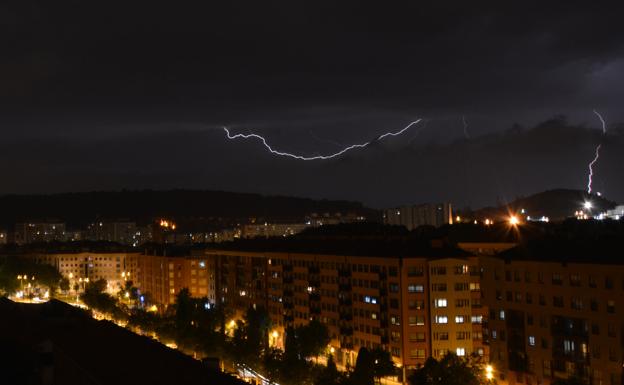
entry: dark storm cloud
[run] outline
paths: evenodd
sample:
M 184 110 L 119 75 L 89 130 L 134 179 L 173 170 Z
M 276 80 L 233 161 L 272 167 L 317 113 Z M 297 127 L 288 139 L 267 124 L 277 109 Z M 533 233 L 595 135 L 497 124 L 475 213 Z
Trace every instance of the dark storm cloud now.
M 278 148 L 315 154 L 335 150 L 335 143 L 365 142 L 385 131 L 396 130 L 418 117 L 432 119 L 427 127 L 405 138 L 444 152 L 462 132 L 461 116 L 466 114 L 472 136 L 505 130 L 516 122 L 529 126 L 562 112 L 573 121 L 596 125 L 591 109 L 599 108 L 612 123 L 624 119 L 620 102 L 624 96 L 622 5 L 579 2 L 458 2 L 288 1 L 164 2 L 10 1 L 0 4 L 0 39 L 3 54 L 0 63 L 0 122 L 9 153 L 19 147 L 29 157 L 11 175 L 2 191 L 49 191 L 133 187 L 203 187 L 365 199 L 376 204 L 425 199 L 453 186 L 432 182 L 417 189 L 419 177 L 402 193 L 380 190 L 356 181 L 367 180 L 363 171 L 378 170 L 388 185 L 399 185 L 413 167 L 428 178 L 442 174 L 455 175 L 466 159 L 442 162 L 434 169 L 420 169 L 418 155 L 397 150 L 396 142 L 384 143 L 384 156 L 368 164 L 366 159 L 347 157 L 334 166 L 299 164 L 268 157 L 256 143 L 227 143 L 216 129 L 224 123 L 242 132 L 253 129 L 265 133 Z M 568 156 L 559 139 L 548 143 L 551 165 Z M 450 198 L 475 202 L 485 195 L 465 189 Z M 522 191 L 541 190 L 547 182 L 535 178 L 526 181 Z M 520 160 L 509 159 L 510 165 L 524 167 Z M 357 160 L 361 167 L 341 167 Z M 29 171 L 40 176 L 40 181 L 29 178 Z M 388 167 L 398 171 L 384 172 L 377 167 Z M 287 174 L 292 182 L 280 182 Z M 561 181 L 572 184 L 572 177 Z

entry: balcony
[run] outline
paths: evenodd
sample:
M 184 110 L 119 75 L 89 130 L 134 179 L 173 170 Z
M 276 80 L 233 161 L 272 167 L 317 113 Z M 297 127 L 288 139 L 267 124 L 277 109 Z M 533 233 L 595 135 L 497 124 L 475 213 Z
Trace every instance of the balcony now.
M 347 269 L 339 269 L 338 272 L 338 276 L 341 277 L 350 277 L 351 275 L 351 271 Z
M 339 284 L 339 290 L 342 291 L 351 291 L 352 289 L 352 288 L 351 284 Z
M 353 335 L 353 328 L 351 327 L 340 327 L 340 334 L 343 335 L 347 336 L 349 335 Z
M 342 306 L 352 306 L 352 300 L 349 298 L 339 298 L 339 305 Z
M 350 313 L 341 312 L 340 315 L 340 320 L 348 321 L 352 321 L 353 319 L 353 315 Z

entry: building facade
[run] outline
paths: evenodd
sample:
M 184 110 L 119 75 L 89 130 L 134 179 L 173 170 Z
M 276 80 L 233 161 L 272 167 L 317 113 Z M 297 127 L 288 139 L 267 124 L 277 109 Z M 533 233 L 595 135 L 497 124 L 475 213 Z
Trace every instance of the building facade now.
M 136 275 L 139 253 L 115 252 L 77 252 L 73 253 L 37 253 L 29 256 L 36 262 L 46 264 L 53 266 L 65 277 L 69 279 L 72 288 L 77 284 L 80 286 L 89 282 L 101 279 L 105 279 L 108 285 L 107 289 L 111 292 L 116 292 L 121 285 L 127 280 L 133 280 Z
M 59 222 L 26 222 L 24 223 L 16 223 L 12 237 L 9 241 L 13 242 L 20 245 L 25 244 L 41 242 L 64 241 L 66 238 L 66 232 L 65 223 Z
M 384 224 L 405 226 L 410 231 L 420 226 L 428 225 L 429 226 L 439 227 L 444 225 L 453 223 L 453 218 L 452 205 L 449 203 L 439 203 L 437 204 L 424 204 L 387 209 L 383 211 L 383 220 Z
M 151 302 L 166 306 L 175 303 L 176 297 L 182 289 L 188 289 L 191 296 L 200 298 L 206 297 L 211 304 L 216 302 L 215 290 L 214 263 L 200 256 L 176 256 L 158 255 L 154 253 L 148 253 L 137 256 L 136 284 L 140 291 L 149 297 Z
M 590 385 L 623 385 L 624 336 L 624 264 L 558 262 L 547 258 L 516 259 L 506 258 L 504 252 L 511 244 L 463 244 L 471 253 L 414 257 L 378 257 L 281 252 L 264 252 L 208 249 L 186 257 L 141 256 L 137 274 L 142 287 L 158 294 L 162 304 L 172 304 L 178 291 L 187 286 L 195 297 L 207 292 L 211 302 L 226 306 L 238 318 L 250 307 L 261 307 L 267 309 L 272 322 L 271 338 L 274 345 L 283 346 L 285 329 L 317 319 L 328 327 L 331 339 L 328 350 L 333 352 L 339 366 L 353 366 L 360 347 L 386 349 L 405 374 L 423 364 L 428 357 L 440 358 L 449 352 L 462 356 L 475 355 L 492 364 L 498 384 L 524 384 L 547 385 L 558 379 L 575 375 L 585 378 Z

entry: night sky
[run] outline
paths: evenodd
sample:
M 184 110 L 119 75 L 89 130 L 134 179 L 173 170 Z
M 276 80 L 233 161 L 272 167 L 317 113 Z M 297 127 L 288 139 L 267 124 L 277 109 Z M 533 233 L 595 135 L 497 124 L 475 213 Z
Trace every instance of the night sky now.
M 3 175 L 0 193 L 29 193 L 150 188 L 197 188 L 358 200 L 375 207 L 443 200 L 477 207 L 552 188 L 587 188 L 587 166 L 598 143 L 603 143 L 594 188 L 614 200 L 624 201 L 624 110 L 624 52 L 623 3 L 556 1 L 491 2 L 345 1 L 223 1 L 186 2 L 8 0 L 0 4 L 2 56 L 0 63 L 0 171 Z M 307 162 L 271 156 L 258 141 L 227 141 L 221 127 L 225 125 L 238 133 L 260 133 L 277 149 L 304 155 L 330 154 L 349 144 L 366 142 L 388 131 L 397 131 L 419 117 L 424 121 L 400 137 L 389 138 L 331 161 Z M 609 131 L 604 137 L 593 108 L 607 119 Z M 462 116 L 468 125 L 466 138 Z

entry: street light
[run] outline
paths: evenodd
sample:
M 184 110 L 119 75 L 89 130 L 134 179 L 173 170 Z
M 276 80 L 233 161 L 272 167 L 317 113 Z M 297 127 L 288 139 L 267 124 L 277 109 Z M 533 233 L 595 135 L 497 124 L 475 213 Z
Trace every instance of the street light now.
M 492 380 L 494 376 L 493 373 L 493 369 L 492 365 L 488 364 L 485 368 L 485 373 L 486 379 L 491 380 Z

